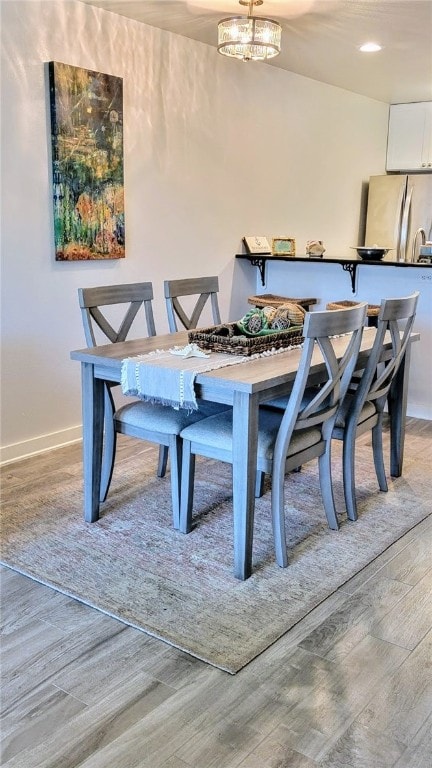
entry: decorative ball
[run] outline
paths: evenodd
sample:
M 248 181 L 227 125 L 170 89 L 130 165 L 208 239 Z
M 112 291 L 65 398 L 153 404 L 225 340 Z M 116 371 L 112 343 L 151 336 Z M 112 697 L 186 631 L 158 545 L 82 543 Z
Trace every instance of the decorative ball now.
M 268 323 L 267 318 L 264 312 L 260 308 L 256 308 L 251 310 L 241 319 L 240 323 L 246 331 L 252 334 L 256 334 L 263 330 L 268 328 Z
M 270 306 L 265 306 L 262 310 L 266 317 L 269 325 L 270 326 L 274 318 L 277 313 L 277 308 L 269 305 Z
M 271 325 L 272 329 L 276 330 L 280 330 L 280 331 L 288 329 L 291 325 L 291 323 L 288 312 L 287 310 L 279 309 L 276 314 L 272 321 Z

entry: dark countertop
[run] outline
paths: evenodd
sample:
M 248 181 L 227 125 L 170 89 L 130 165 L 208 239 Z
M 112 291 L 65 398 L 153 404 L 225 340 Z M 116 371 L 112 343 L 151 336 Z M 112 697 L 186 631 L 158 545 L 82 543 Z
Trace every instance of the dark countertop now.
M 406 262 L 401 262 L 394 260 L 377 260 L 363 259 L 357 255 L 355 256 L 340 257 L 322 256 L 324 257 L 302 255 L 296 256 L 277 255 L 265 254 L 236 254 L 236 258 L 246 259 L 250 261 L 259 260 L 264 260 L 294 262 L 333 263 L 358 265 L 362 264 L 383 266 L 404 267 L 431 267 L 432 263 Z
M 265 269 L 267 261 L 281 261 L 291 263 L 307 262 L 315 264 L 340 264 L 343 270 L 349 273 L 351 280 L 352 293 L 355 293 L 355 288 L 357 269 L 360 265 L 366 265 L 378 267 L 432 268 L 432 263 L 406 262 L 401 262 L 394 260 L 366 260 L 357 255 L 350 255 L 345 258 L 326 256 L 321 257 L 315 256 L 295 256 L 264 254 L 236 254 L 236 258 L 248 260 L 252 266 L 256 266 L 260 272 L 261 282 L 265 286 Z

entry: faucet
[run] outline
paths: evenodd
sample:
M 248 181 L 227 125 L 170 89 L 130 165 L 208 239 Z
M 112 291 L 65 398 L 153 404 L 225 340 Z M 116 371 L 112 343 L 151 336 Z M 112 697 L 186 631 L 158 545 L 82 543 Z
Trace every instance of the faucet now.
M 426 241 L 426 234 L 424 229 L 420 227 L 421 228 L 418 228 L 414 236 L 412 248 L 412 254 L 411 261 L 414 262 L 416 261 L 416 255 L 417 241 L 419 234 L 421 237 L 421 245 L 425 245 Z

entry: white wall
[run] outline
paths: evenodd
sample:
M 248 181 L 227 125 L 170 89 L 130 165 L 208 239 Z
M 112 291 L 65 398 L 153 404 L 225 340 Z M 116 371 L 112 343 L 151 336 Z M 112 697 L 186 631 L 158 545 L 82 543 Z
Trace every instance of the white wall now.
M 2 460 L 8 460 L 80 437 L 80 367 L 69 359 L 69 351 L 85 346 L 77 302 L 77 287 L 143 280 L 154 281 L 156 326 L 161 332 L 167 329 L 162 293 L 163 279 L 201 274 L 219 274 L 223 319 L 237 319 L 247 307 L 246 297 L 260 288 L 254 268 L 234 258 L 244 234 L 293 236 L 301 249 L 308 238 L 324 239 L 329 254 L 342 255 L 357 241 L 362 184 L 372 174 L 384 172 L 388 111 L 387 105 L 262 64 L 246 64 L 221 58 L 213 48 L 74 1 L 1 2 L 2 22 Z M 53 60 L 121 76 L 124 80 L 126 259 L 121 261 L 56 263 L 54 257 L 50 187 L 49 125 L 45 62 Z M 290 271 L 289 288 L 296 291 L 294 276 Z

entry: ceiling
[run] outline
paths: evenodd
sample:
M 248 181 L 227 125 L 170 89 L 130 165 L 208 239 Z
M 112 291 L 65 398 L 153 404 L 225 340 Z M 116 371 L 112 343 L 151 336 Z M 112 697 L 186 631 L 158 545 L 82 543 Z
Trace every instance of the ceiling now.
M 432 100 L 432 0 L 264 0 L 263 5 L 254 11 L 255 15 L 268 16 L 279 21 L 282 27 L 282 53 L 267 64 L 389 103 Z M 88 4 L 217 47 L 217 22 L 226 15 L 247 15 L 247 8 L 238 4 L 237 0 L 80 0 Z M 365 54 L 358 50 L 360 44 L 372 41 L 383 45 L 381 52 Z M 261 63 L 244 63 L 232 60 L 232 66 L 267 66 Z

